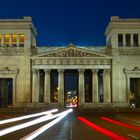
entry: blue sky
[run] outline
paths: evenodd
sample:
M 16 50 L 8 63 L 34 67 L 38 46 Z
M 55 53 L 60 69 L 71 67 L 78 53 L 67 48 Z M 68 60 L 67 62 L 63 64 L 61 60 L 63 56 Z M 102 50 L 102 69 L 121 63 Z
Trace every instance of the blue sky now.
M 72 42 L 77 45 L 92 45 L 94 46 L 105 45 L 105 38 L 104 34 L 106 26 L 109 22 L 111 16 L 119 16 L 123 18 L 140 18 L 140 0 L 20 0 L 22 1 L 16 0 L 4 0 L 0 2 L 0 18 L 21 18 L 24 16 L 32 16 L 33 20 L 38 32 L 37 43 L 38 46 L 47 46 L 51 45 L 55 46 L 57 45 L 61 46 L 62 45 L 66 45 Z

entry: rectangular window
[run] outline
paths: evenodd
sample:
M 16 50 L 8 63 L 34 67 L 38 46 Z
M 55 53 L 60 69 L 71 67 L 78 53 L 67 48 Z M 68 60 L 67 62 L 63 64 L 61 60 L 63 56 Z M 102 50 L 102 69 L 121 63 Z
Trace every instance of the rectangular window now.
M 17 35 L 16 34 L 12 34 L 12 46 L 15 47 L 17 46 Z
M 9 34 L 5 34 L 4 37 L 4 46 L 7 47 L 9 46 L 10 36 Z
M 126 34 L 125 39 L 126 37 L 126 46 L 131 46 L 131 43 L 130 34 Z
M 0 48 L 2 45 L 2 34 L 0 34 Z
M 123 34 L 118 34 L 118 46 L 123 46 Z
M 19 41 L 20 47 L 24 47 L 24 42 L 25 38 L 24 40 L 24 36 L 25 35 L 21 34 L 19 36 Z
M 134 34 L 133 36 L 134 46 L 138 46 L 138 34 Z

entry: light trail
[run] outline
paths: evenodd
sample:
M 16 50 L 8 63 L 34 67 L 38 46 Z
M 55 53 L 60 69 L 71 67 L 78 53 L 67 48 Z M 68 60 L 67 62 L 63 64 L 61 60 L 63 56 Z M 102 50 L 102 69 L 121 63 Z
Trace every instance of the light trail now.
M 39 123 L 53 119 L 64 114 L 64 113 L 68 113 L 72 110 L 66 110 L 68 111 L 64 111 L 60 113 L 54 115 L 50 114 L 49 114 L 46 116 L 41 117 L 32 121 L 31 121 L 21 124 L 11 127 L 4 129 L 0 131 L 0 136 L 2 136 L 10 133 L 24 128 L 34 125 Z
M 114 140 L 130 140 L 127 138 L 125 138 L 119 135 L 112 132 L 101 127 L 87 120 L 86 118 L 79 116 L 78 119 L 85 124 L 91 128 L 109 137 Z
M 118 121 L 105 117 L 101 117 L 101 119 L 115 124 L 122 126 L 126 128 L 132 129 L 136 131 L 140 131 L 140 127 L 139 127 L 125 123 Z
M 60 117 L 59 117 L 47 124 L 40 128 L 28 135 L 20 139 L 21 140 L 32 140 L 48 129 L 57 123 L 61 120 L 69 113 L 73 111 L 74 110 L 70 109 L 61 113 Z
M 22 120 L 30 118 L 37 117 L 43 115 L 45 115 L 56 112 L 59 110 L 57 109 L 51 109 L 53 110 L 46 111 L 39 113 L 27 115 L 19 117 L 9 119 L 3 120 L 0 121 L 0 125 L 3 124 L 9 123 Z

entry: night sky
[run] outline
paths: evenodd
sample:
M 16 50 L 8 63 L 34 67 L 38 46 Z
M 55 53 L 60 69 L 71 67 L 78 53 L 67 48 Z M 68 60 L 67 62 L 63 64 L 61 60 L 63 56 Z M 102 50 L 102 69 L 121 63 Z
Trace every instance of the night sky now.
M 56 46 L 63 46 L 68 44 L 72 42 L 77 45 L 90 45 L 94 46 L 105 45 L 105 37 L 104 35 L 105 29 L 109 21 L 111 16 L 119 16 L 123 18 L 140 18 L 140 0 L 20 0 L 2 0 L 0 3 L 0 18 L 21 18 L 24 16 L 32 16 L 33 20 L 38 32 L 37 43 L 38 46 L 47 46 L 51 45 Z

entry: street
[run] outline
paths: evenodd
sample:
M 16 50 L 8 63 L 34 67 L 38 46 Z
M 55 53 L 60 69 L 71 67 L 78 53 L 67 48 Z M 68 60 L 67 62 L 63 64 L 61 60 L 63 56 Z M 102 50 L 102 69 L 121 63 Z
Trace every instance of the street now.
M 140 138 L 140 125 L 138 124 L 133 123 L 133 124 L 126 120 L 124 120 L 120 117 L 121 115 L 127 117 L 131 114 L 131 116 L 134 120 L 132 113 L 127 113 L 121 114 L 121 113 L 101 112 L 94 112 L 86 113 L 74 111 L 70 113 L 64 118 L 59 122 L 47 130 L 36 138 L 34 139 L 37 140 L 108 140 L 112 139 L 121 140 L 139 140 Z M 0 140 L 18 140 L 22 138 L 41 127 L 46 124 L 52 121 L 53 120 L 49 120 L 23 129 L 10 133 L 0 137 Z M 2 130 L 9 127 L 23 123 L 39 118 L 40 117 L 34 117 L 36 118 L 32 118 L 6 124 L 0 125 L 1 129 Z M 139 117 L 140 115 L 139 113 L 134 113 L 135 116 Z

